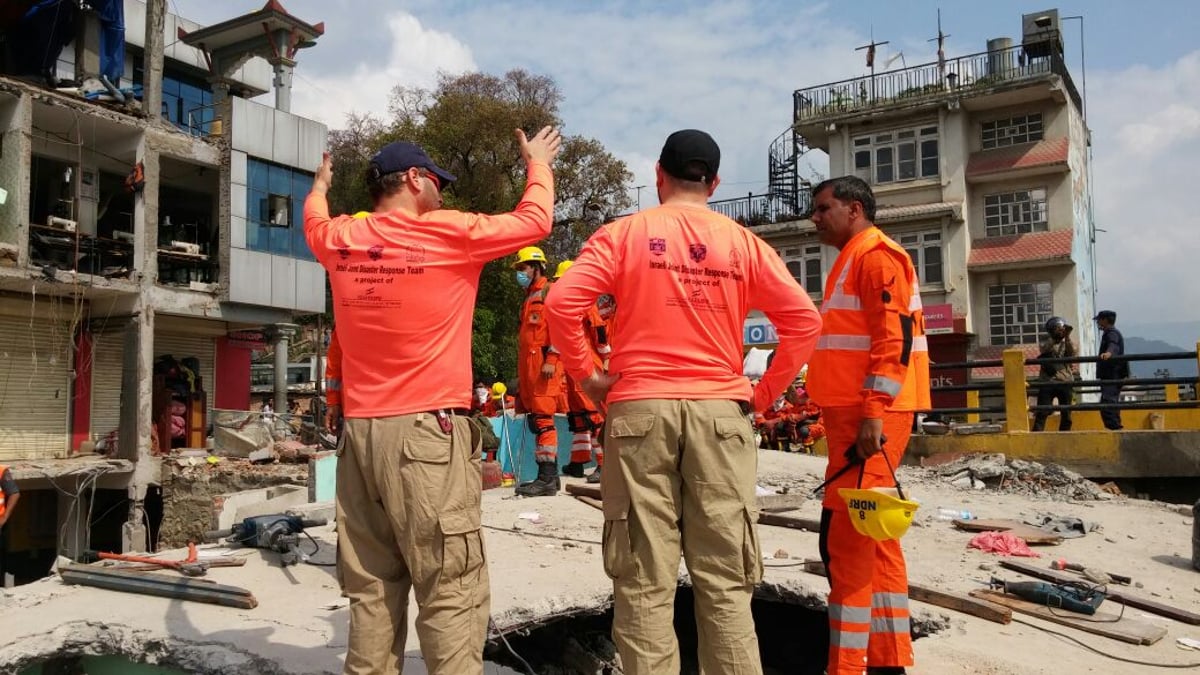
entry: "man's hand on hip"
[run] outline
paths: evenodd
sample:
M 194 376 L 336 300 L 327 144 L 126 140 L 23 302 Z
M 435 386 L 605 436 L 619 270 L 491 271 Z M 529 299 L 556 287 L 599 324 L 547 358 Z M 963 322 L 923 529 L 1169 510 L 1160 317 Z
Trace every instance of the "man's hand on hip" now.
M 619 375 L 610 375 L 598 370 L 593 372 L 590 376 L 581 381 L 580 385 L 586 395 L 594 402 L 598 405 L 603 405 L 612 386 L 619 379 Z
M 546 126 L 531 138 L 527 138 L 523 130 L 517 128 L 516 133 L 520 148 L 521 156 L 527 165 L 533 162 L 540 162 L 551 166 L 560 149 L 562 141 L 560 133 L 557 129 L 551 126 Z
M 879 418 L 864 418 L 861 424 L 856 444 L 856 453 L 860 460 L 865 460 L 881 451 L 883 434 L 883 420 Z

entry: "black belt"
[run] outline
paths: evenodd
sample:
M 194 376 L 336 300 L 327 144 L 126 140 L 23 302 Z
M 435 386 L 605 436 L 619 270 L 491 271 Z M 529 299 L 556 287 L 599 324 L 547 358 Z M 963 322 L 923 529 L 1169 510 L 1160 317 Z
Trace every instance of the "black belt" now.
M 463 408 L 443 408 L 429 411 L 426 413 L 434 416 L 437 420 L 442 431 L 449 435 L 452 431 L 452 426 L 449 418 L 452 416 L 470 416 L 470 410 Z

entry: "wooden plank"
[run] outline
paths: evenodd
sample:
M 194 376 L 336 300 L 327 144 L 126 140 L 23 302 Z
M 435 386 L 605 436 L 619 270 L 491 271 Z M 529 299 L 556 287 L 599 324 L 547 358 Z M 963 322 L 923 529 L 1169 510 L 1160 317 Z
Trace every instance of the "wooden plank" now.
M 1008 608 L 983 600 L 931 588 L 910 582 L 908 595 L 913 600 L 957 611 L 998 623 L 1007 624 L 1011 622 L 1012 611 Z M 823 563 L 819 560 L 804 562 L 803 567 L 805 572 L 821 576 L 827 576 L 827 572 Z
M 957 519 L 952 522 L 957 528 L 968 532 L 1000 531 L 1009 532 L 1025 540 L 1028 545 L 1056 545 L 1061 543 L 1063 539 L 1060 535 L 1013 520 L 1007 519 L 977 519 L 965 520 Z
M 1113 588 L 1110 584 L 1105 592 L 1109 600 L 1192 625 L 1200 625 L 1200 615 L 1186 610 L 1148 599 L 1129 594 L 1128 591 Z M 1001 560 L 1000 565 L 1010 570 L 1055 583 L 1078 582 L 1079 578 L 1059 571 L 1039 567 L 1019 561 Z
M 580 495 L 575 495 L 575 499 L 599 510 L 603 510 L 602 501 L 588 496 Z
M 988 601 L 954 593 L 938 590 L 909 582 L 909 597 L 914 600 L 964 613 L 990 621 L 1002 624 L 1010 624 L 1012 617 L 1011 609 Z
M 1118 619 L 1118 615 L 1100 611 L 1091 616 L 1060 609 L 1054 609 L 993 590 L 972 590 L 970 596 L 1002 605 L 1018 612 L 1094 634 L 1136 645 L 1148 645 L 1156 643 L 1166 635 L 1167 631 L 1165 627 L 1126 617 Z
M 764 525 L 769 525 L 794 529 L 806 530 L 815 533 L 819 532 L 820 526 L 820 520 L 813 518 L 804 518 L 768 513 L 760 513 L 757 522 Z
M 564 486 L 565 491 L 572 496 L 585 496 L 599 500 L 602 499 L 601 489 L 599 485 L 593 484 L 566 482 Z

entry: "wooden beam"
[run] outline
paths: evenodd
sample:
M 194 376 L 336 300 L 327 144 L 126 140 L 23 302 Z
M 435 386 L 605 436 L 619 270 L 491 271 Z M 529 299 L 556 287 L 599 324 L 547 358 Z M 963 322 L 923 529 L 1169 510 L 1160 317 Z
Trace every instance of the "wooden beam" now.
M 1115 614 L 1097 611 L 1094 615 L 1086 615 L 1031 602 L 994 590 L 972 590 L 970 596 L 1008 607 L 1015 611 L 1047 621 L 1072 627 L 1082 631 L 1137 645 L 1148 645 L 1160 641 L 1168 632 L 1165 627 L 1126 617 L 1120 618 Z
M 1109 600 L 1192 625 L 1200 625 L 1200 615 L 1186 610 L 1129 594 L 1126 590 L 1114 589 L 1111 585 L 1106 588 L 1106 596 Z M 1007 569 L 1050 582 L 1056 583 L 1079 582 L 1080 578 L 1058 571 L 1039 567 L 1019 561 L 1001 560 L 1000 565 Z
M 820 520 L 813 518 L 805 518 L 760 512 L 758 519 L 759 524 L 790 528 L 791 529 L 806 530 L 815 533 L 819 532 L 820 528 Z

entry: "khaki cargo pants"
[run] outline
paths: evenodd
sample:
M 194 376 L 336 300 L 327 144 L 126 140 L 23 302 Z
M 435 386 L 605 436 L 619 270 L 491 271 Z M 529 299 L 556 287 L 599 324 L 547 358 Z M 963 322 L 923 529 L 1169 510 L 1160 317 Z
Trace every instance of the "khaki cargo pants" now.
M 701 671 L 707 675 L 761 675 L 762 668 L 750 604 L 753 590 L 763 575 L 757 532 L 756 481 L 757 457 L 750 421 L 736 402 L 725 400 L 644 400 L 616 402 L 609 407 L 605 447 L 606 463 L 602 478 L 604 518 L 603 567 L 614 583 L 614 638 L 626 675 L 658 675 L 680 672 L 678 645 L 672 622 L 681 549 L 693 584 Z
M 481 443 L 469 418 L 452 416 L 452 432 L 443 433 L 434 414 L 420 413 L 387 418 L 346 420 L 342 447 L 338 450 L 337 483 L 338 573 L 345 595 L 350 598 L 350 632 L 344 674 L 400 674 L 407 635 L 407 613 L 410 588 L 414 590 L 419 609 L 415 624 L 428 673 L 439 675 L 468 675 L 482 673 L 482 655 L 489 617 L 490 589 L 481 533 Z

